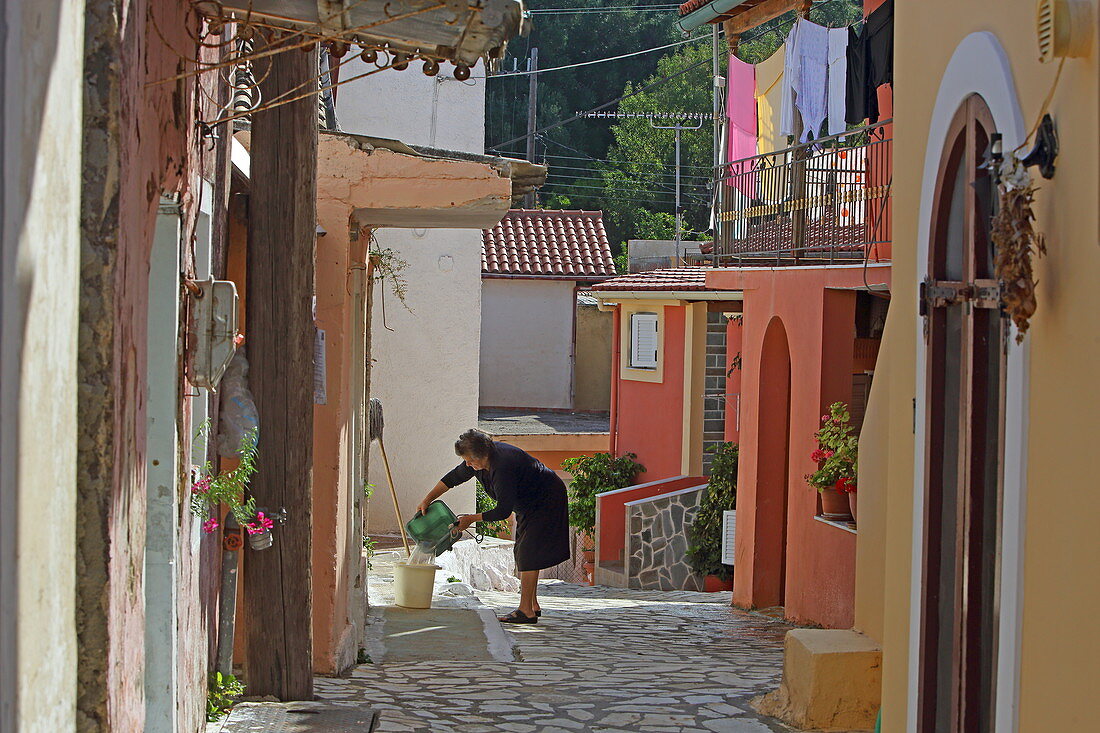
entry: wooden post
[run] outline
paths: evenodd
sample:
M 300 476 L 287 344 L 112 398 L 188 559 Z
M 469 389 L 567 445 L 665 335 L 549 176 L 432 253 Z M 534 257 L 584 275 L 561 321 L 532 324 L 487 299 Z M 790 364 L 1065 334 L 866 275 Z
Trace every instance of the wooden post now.
M 791 181 L 790 198 L 795 207 L 791 214 L 792 220 L 792 255 L 794 263 L 798 264 L 803 255 L 802 250 L 805 245 L 806 236 L 807 213 L 804 202 L 806 191 L 806 173 L 807 161 L 811 154 L 811 146 L 807 145 L 799 146 L 799 140 L 803 131 L 803 126 L 800 114 L 795 114 L 793 129 L 795 144 L 791 169 Z
M 286 524 L 276 525 L 274 547 L 259 551 L 249 550 L 244 573 L 244 614 L 247 625 L 246 683 L 249 695 L 272 695 L 282 700 L 312 700 L 311 537 L 314 324 L 312 314 L 315 263 L 317 154 L 318 138 L 316 94 L 251 115 L 251 193 L 247 266 L 247 342 L 251 385 L 259 415 L 258 471 L 250 487 L 259 507 L 287 511 Z M 294 97 L 316 77 L 317 55 L 294 49 L 270 57 L 270 72 L 259 75 L 263 101 Z

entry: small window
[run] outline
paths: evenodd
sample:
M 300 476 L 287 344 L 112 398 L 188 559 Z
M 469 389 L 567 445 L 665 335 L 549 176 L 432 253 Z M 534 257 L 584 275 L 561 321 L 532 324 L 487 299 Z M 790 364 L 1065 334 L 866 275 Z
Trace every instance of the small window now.
M 654 313 L 633 313 L 631 319 L 630 367 L 634 368 L 649 369 L 656 369 L 658 364 L 658 316 Z

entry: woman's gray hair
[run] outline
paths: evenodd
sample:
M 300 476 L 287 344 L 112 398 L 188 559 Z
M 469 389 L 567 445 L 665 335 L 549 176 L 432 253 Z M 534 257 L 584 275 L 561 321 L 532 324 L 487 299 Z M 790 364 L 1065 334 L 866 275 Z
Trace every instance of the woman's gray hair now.
M 481 459 L 487 458 L 493 451 L 494 442 L 488 434 L 476 429 L 470 429 L 461 434 L 455 444 L 455 451 L 458 456 L 469 456 Z

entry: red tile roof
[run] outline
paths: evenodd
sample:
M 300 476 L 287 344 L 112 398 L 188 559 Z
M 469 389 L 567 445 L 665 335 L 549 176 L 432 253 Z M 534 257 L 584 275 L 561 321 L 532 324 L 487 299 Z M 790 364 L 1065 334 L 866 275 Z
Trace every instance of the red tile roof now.
M 510 210 L 498 225 L 483 231 L 482 275 L 516 275 L 555 278 L 600 279 L 615 276 L 615 268 L 600 211 L 528 210 Z
M 705 279 L 707 267 L 680 267 L 680 268 L 656 270 L 619 276 L 593 286 L 593 292 L 614 291 L 706 291 Z

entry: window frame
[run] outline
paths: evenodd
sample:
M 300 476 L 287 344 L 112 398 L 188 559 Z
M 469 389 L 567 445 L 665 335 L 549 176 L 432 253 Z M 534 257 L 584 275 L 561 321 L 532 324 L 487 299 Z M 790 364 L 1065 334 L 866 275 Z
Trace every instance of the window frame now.
M 661 325 L 659 313 L 648 311 L 631 312 L 629 318 L 629 344 L 628 367 L 632 369 L 639 369 L 649 371 L 656 371 L 660 363 L 661 340 L 660 335 Z M 639 342 L 639 326 L 642 321 L 640 317 L 645 317 L 645 321 L 652 321 L 653 330 L 654 352 L 652 363 L 637 363 L 637 346 Z

